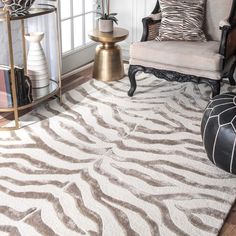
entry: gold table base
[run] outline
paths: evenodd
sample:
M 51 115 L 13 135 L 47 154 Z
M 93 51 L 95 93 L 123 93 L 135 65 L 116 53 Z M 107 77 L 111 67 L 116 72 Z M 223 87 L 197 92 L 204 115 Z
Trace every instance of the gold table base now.
M 120 46 L 113 43 L 98 45 L 96 48 L 96 52 L 94 61 L 93 74 L 93 78 L 103 81 L 107 82 L 108 81 L 113 81 L 118 80 L 124 77 L 124 69 L 123 62 L 121 58 Z
M 103 81 L 107 82 L 108 81 L 113 81 L 118 80 L 124 77 L 124 67 L 123 62 L 121 56 L 121 50 L 119 45 L 116 45 L 116 43 L 126 39 L 128 35 L 128 31 L 126 29 L 115 27 L 112 32 L 107 33 L 101 32 L 97 29 L 93 30 L 88 36 L 94 41 L 102 43 L 96 47 L 96 52 L 94 61 L 93 74 L 93 78 Z

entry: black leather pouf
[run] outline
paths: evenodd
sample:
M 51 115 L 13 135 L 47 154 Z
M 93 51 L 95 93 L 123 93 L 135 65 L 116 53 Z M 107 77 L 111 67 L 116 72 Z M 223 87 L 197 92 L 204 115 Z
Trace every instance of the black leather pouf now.
M 232 93 L 227 93 L 218 95 L 211 99 L 205 110 L 202 121 L 201 126 L 201 132 L 205 149 L 207 153 L 208 157 L 215 165 L 224 170 L 232 174 L 236 174 L 236 94 Z

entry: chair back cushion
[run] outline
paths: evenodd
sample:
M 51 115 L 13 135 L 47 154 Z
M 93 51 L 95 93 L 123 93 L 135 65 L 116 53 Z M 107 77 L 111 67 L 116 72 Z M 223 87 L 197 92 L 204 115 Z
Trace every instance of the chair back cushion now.
M 233 0 L 206 0 L 206 15 L 205 19 L 204 30 L 208 40 L 211 40 L 220 41 L 221 37 L 221 32 L 219 29 L 219 22 L 224 19 L 228 17 L 230 15 L 230 11 L 232 6 Z

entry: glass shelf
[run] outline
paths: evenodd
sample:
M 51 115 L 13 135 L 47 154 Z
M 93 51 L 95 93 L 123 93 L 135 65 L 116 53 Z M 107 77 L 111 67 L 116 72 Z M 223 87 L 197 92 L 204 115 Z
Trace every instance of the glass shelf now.
M 17 107 L 18 110 L 22 110 L 27 108 L 32 107 L 49 98 L 57 94 L 59 90 L 59 86 L 57 81 L 51 80 L 48 86 L 42 88 L 32 89 L 32 91 L 33 101 L 30 103 L 29 104 Z M 0 106 L 0 112 L 9 112 L 14 110 L 14 108 L 13 107 L 5 108 L 1 108 Z
M 51 80 L 50 81 L 49 86 L 47 86 L 42 88 L 32 89 L 33 102 L 29 104 L 22 106 L 18 107 L 18 110 L 22 110 L 27 108 L 32 107 L 36 105 L 58 93 L 59 89 L 58 82 Z
M 48 86 L 40 88 L 33 88 L 32 91 L 33 101 L 35 101 L 39 99 L 43 98 L 47 95 L 50 94 L 55 91 L 58 87 L 58 85 L 56 81 L 50 80 L 50 82 Z
M 50 5 L 51 6 L 46 7 L 42 7 L 32 8 L 29 9 L 28 14 L 27 14 L 23 16 L 10 16 L 10 20 L 12 21 L 24 19 L 31 18 L 37 16 L 48 14 L 53 12 L 57 10 L 56 9 L 55 7 Z M 1 7 L 0 10 L 0 21 L 5 21 L 6 19 L 5 14 L 6 16 L 6 14 L 3 9 L 3 7 Z

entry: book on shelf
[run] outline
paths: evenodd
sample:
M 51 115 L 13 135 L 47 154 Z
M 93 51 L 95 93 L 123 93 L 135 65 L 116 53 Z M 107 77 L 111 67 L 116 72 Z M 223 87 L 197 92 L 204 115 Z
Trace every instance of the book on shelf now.
M 5 78 L 5 74 L 3 70 L 0 70 L 0 107 L 8 107 L 7 95 L 6 90 Z
M 12 107 L 12 99 L 11 90 L 10 75 L 10 71 L 8 67 L 4 66 L 0 66 L 0 90 L 1 88 L 0 95 L 0 104 L 2 108 L 7 108 Z
M 24 83 L 25 87 L 24 85 L 25 91 L 24 89 L 25 93 L 25 97 L 24 95 L 25 99 L 25 105 L 31 103 L 33 101 L 32 90 L 32 83 L 29 77 L 25 75 L 24 78 Z
M 24 74 L 24 69 L 20 67 L 15 67 L 14 69 L 15 77 L 17 101 L 17 105 L 20 106 L 26 105 L 32 102 L 33 101 L 32 96 L 32 87 L 30 79 L 26 76 Z M 13 98 L 11 88 L 11 71 L 9 66 L 1 65 L 0 66 L 0 107 L 3 108 L 8 108 L 13 106 Z
M 25 105 L 30 103 L 33 101 L 32 94 L 32 86 L 31 81 L 28 76 L 27 77 L 24 73 L 24 69 L 20 67 L 15 67 L 15 74 L 17 97 L 17 101 L 19 106 Z

